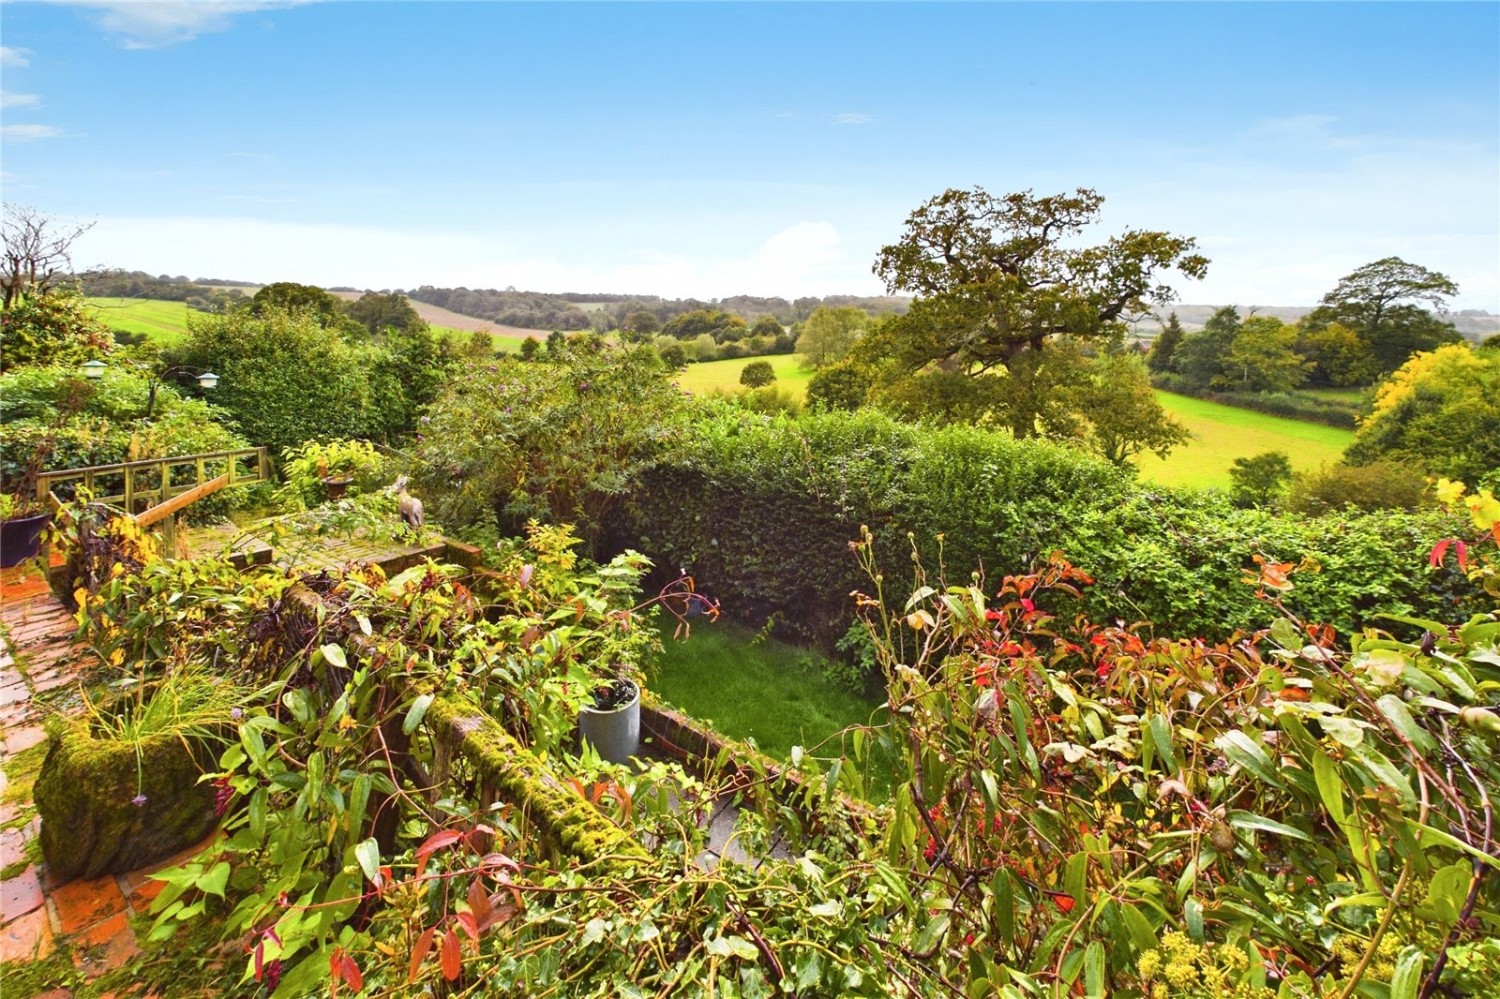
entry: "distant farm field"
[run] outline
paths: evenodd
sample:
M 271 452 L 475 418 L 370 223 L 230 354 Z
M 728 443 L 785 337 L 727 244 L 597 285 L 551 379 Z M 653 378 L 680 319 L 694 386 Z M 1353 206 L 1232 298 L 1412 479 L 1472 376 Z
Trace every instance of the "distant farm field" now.
M 188 307 L 183 302 L 145 299 L 89 298 L 87 303 L 94 308 L 97 316 L 109 328 L 139 335 L 144 334 L 154 343 L 168 345 L 181 341 L 187 334 Z
M 193 312 L 183 302 L 145 299 L 89 298 L 88 303 L 107 327 L 135 334 L 144 334 L 154 343 L 165 345 L 175 344 L 186 337 L 188 316 Z M 472 330 L 486 328 L 496 351 L 504 353 L 516 353 L 530 332 L 508 327 L 500 327 L 482 320 L 469 319 L 464 329 L 428 322 L 434 333 L 447 334 L 463 341 L 472 335 Z M 414 303 L 420 316 L 426 307 L 421 303 Z M 435 310 L 449 316 L 459 315 L 445 310 Z
M 718 390 L 734 391 L 740 388 L 740 376 L 745 366 L 754 361 L 768 360 L 776 374 L 775 385 L 789 390 L 800 399 L 805 396 L 807 384 L 813 374 L 811 370 L 801 368 L 798 355 L 770 355 L 690 364 L 678 374 L 677 382 L 682 388 L 695 393 L 704 394 Z
M 1202 486 L 1229 486 L 1228 471 L 1236 458 L 1253 456 L 1272 449 L 1287 452 L 1294 470 L 1305 471 L 1336 462 L 1354 437 L 1351 431 L 1260 413 L 1165 392 L 1156 393 L 1164 408 L 1192 431 L 1193 440 L 1173 451 L 1165 461 L 1149 454 L 1135 459 L 1143 478 L 1166 485 Z
M 1236 458 L 1253 456 L 1273 449 L 1288 453 L 1294 470 L 1306 471 L 1337 462 L 1354 436 L 1351 431 L 1261 413 L 1164 392 L 1156 393 L 1163 406 L 1193 433 L 1192 441 L 1174 450 L 1165 461 L 1149 454 L 1135 459 L 1143 479 L 1165 485 L 1202 487 L 1230 485 L 1228 471 Z M 679 374 L 677 382 L 689 391 L 704 393 L 718 389 L 737 390 L 741 370 L 755 357 L 690 365 Z M 797 355 L 770 356 L 778 384 L 803 397 L 812 372 L 799 367 Z M 1363 390 L 1330 390 L 1328 394 L 1356 400 Z

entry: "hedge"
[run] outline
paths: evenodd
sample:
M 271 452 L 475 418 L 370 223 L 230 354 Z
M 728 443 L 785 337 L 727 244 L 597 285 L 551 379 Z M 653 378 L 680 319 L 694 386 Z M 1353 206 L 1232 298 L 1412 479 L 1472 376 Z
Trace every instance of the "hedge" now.
M 1381 612 L 1452 617 L 1459 579 L 1448 571 L 1427 571 L 1424 558 L 1432 543 L 1462 526 L 1435 512 L 1342 513 L 1306 519 L 1232 507 L 1223 496 L 1144 487 L 1116 468 L 1070 448 L 967 426 L 931 428 L 900 423 L 870 411 L 818 414 L 794 419 L 718 412 L 699 418 L 683 444 L 647 473 L 609 526 L 611 546 L 636 548 L 671 570 L 685 569 L 733 615 L 756 625 L 774 617 L 783 631 L 828 647 L 853 620 L 852 590 L 869 590 L 848 548 L 865 524 L 874 532 L 888 597 L 902 601 L 913 580 L 910 553 L 914 543 L 930 573 L 943 564 L 954 583 L 981 566 L 993 587 L 1056 549 L 1097 579 L 1086 600 L 1095 619 L 1152 620 L 1161 633 L 1218 638 L 1269 619 L 1243 578 L 1257 553 L 1278 561 L 1307 562 L 1290 603 L 1299 614 L 1346 630 L 1367 625 Z

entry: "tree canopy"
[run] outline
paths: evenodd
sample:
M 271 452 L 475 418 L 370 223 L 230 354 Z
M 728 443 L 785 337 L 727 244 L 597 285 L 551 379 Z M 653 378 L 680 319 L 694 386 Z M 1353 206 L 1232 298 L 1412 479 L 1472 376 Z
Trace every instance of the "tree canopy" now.
M 797 352 L 802 356 L 804 365 L 811 368 L 821 368 L 836 363 L 845 356 L 864 333 L 870 322 L 868 314 L 858 308 L 846 306 L 836 307 L 823 306 L 814 311 L 803 324 L 796 343 Z
M 1453 344 L 1415 355 L 1379 387 L 1373 409 L 1345 455 L 1350 463 L 1362 465 L 1386 459 L 1407 463 L 1426 472 L 1477 482 L 1500 471 L 1500 351 L 1488 349 L 1473 350 L 1467 344 Z
M 891 292 L 906 291 L 918 295 L 930 314 L 929 337 L 907 362 L 915 368 L 932 361 L 953 361 L 971 374 L 1012 365 L 1022 352 L 1041 350 L 1048 340 L 1065 334 L 1086 340 L 1121 335 L 1125 319 L 1174 300 L 1174 290 L 1160 279 L 1161 272 L 1175 270 L 1192 279 L 1205 275 L 1209 260 L 1195 252 L 1195 240 L 1152 230 L 1130 230 L 1095 246 L 1077 246 L 1073 239 L 1097 222 L 1104 198 L 1091 189 L 1039 197 L 1027 191 L 996 197 L 977 186 L 971 190 L 950 189 L 922 204 L 908 217 L 901 240 L 881 249 L 873 269 Z
M 1355 331 L 1368 346 L 1380 372 L 1390 372 L 1401 366 L 1411 355 L 1462 339 L 1451 324 L 1430 313 L 1423 305 L 1442 311 L 1448 298 L 1458 293 L 1458 286 L 1446 275 L 1392 256 L 1366 264 L 1341 279 L 1333 290 L 1324 295 L 1318 308 L 1303 319 L 1304 329 L 1317 330 L 1337 321 Z

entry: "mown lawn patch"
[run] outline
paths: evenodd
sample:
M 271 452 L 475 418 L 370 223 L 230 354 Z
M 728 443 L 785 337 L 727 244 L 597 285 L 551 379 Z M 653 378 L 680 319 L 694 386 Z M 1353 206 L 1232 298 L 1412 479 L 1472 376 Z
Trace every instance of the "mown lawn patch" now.
M 684 641 L 664 636 L 665 653 L 647 680 L 647 687 L 664 700 L 692 716 L 708 722 L 720 733 L 739 740 L 753 739 L 761 750 L 781 760 L 790 755 L 794 746 L 802 746 L 810 757 L 835 758 L 846 752 L 832 736 L 849 726 L 879 722 L 884 707 L 877 699 L 853 693 L 822 674 L 815 653 L 774 639 L 757 640 L 754 631 L 724 620 L 714 623 L 694 623 L 690 638 Z

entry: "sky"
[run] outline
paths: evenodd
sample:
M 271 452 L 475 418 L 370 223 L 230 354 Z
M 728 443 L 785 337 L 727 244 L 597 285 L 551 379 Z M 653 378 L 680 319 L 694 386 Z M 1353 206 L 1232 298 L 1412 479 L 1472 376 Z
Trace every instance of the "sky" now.
M 684 296 L 882 294 L 870 265 L 918 204 L 952 186 L 1048 194 L 1090 186 L 1107 199 L 1091 243 L 1133 227 L 1193 236 L 1213 262 L 1203 282 L 1179 281 L 1183 301 L 1246 306 L 1311 304 L 1357 266 L 1393 255 L 1448 274 L 1461 288 L 1451 307 L 1500 311 L 1500 3 L 821 4 L 180 3 L 138 2 L 0 4 L 0 180 L 5 200 L 96 225 L 77 243 L 74 263 L 200 277 L 384 289 L 433 285 Z

